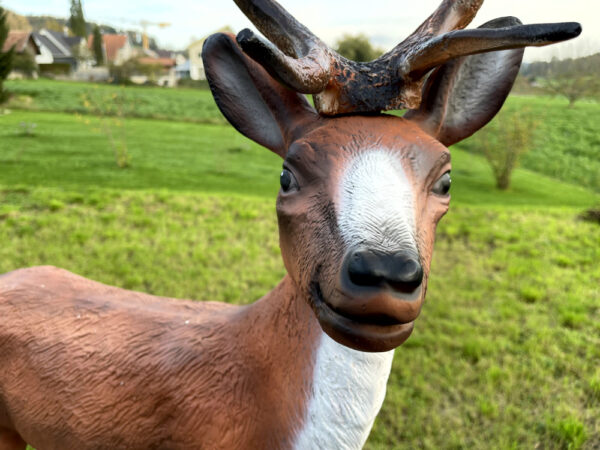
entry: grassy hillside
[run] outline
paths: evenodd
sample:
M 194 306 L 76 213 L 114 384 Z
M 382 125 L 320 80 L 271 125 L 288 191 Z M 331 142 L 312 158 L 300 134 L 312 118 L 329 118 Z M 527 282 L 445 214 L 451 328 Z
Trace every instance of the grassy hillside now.
M 85 114 L 94 114 L 123 115 L 128 117 L 151 118 L 206 123 L 225 123 L 216 106 L 208 90 L 188 89 L 169 89 L 157 87 L 125 87 L 103 84 L 94 84 L 79 82 L 66 82 L 44 79 L 34 80 L 15 80 L 6 82 L 6 88 L 14 95 L 7 107 L 39 111 L 55 111 Z
M 489 167 L 481 157 L 452 148 L 453 168 L 452 207 L 439 226 L 427 301 L 412 337 L 396 353 L 386 399 L 366 448 L 371 449 L 424 449 L 491 448 L 595 449 L 600 445 L 600 227 L 577 218 L 583 209 L 600 202 L 597 193 L 526 170 L 517 170 L 509 192 L 495 191 Z M 0 119 L 0 273 L 24 266 L 53 264 L 106 283 L 160 295 L 247 303 L 266 293 L 283 275 L 274 210 L 281 160 L 225 126 L 144 119 L 115 120 L 58 113 L 15 110 Z M 128 149 L 132 166 L 119 169 L 107 129 Z M 165 90 L 148 90 L 159 105 Z
M 440 225 L 427 300 L 412 337 L 397 351 L 385 403 L 366 448 L 580 448 L 594 448 L 600 445 L 600 278 L 600 227 L 577 219 L 577 210 L 556 207 L 528 208 L 455 206 Z M 284 273 L 279 254 L 273 198 L 166 191 L 120 191 L 101 189 L 89 194 L 44 188 L 0 189 L 0 273 L 18 267 L 39 264 L 54 264 L 109 284 L 164 295 L 248 303 L 271 289 Z
M 233 192 L 247 191 L 249 182 L 253 192 L 262 195 L 276 191 L 281 164 L 278 157 L 245 139 L 230 127 L 165 121 L 129 119 L 117 126 L 109 120 L 108 125 L 117 136 L 124 132 L 124 140 L 131 158 L 131 167 L 122 170 L 116 165 L 113 148 L 104 129 L 105 120 L 92 117 L 76 117 L 67 114 L 41 113 L 16 111 L 0 119 L 3 125 L 0 129 L 0 182 L 12 185 L 18 184 L 75 188 L 102 187 L 141 189 L 159 186 L 167 189 L 180 190 L 228 191 Z M 24 136 L 22 123 L 37 124 L 32 136 Z
M 128 117 L 148 118 L 205 123 L 225 123 L 215 105 L 209 91 L 193 89 L 173 89 L 138 87 L 124 87 L 44 80 L 28 81 L 7 81 L 6 86 L 14 95 L 9 108 L 39 111 L 58 111 L 85 114 L 122 115 Z M 600 120 L 600 103 L 580 101 L 574 109 L 568 109 L 566 100 L 560 98 L 540 97 L 522 97 L 510 96 L 501 113 L 509 115 L 518 110 L 527 110 L 539 120 L 534 148 L 523 157 L 522 167 L 574 184 L 579 184 L 600 191 L 600 136 L 597 131 Z M 470 139 L 457 146 L 473 153 L 480 153 L 476 140 Z M 489 126 L 494 128 L 494 122 Z
M 580 100 L 573 109 L 566 108 L 568 103 L 565 99 L 544 97 L 522 97 L 510 96 L 500 114 L 510 115 L 518 111 L 527 111 L 539 122 L 534 134 L 534 146 L 522 157 L 522 166 L 529 169 L 555 178 L 589 187 L 600 192 L 600 103 Z M 477 138 L 471 138 L 459 144 L 460 147 L 474 153 L 480 153 L 477 143 Z M 487 126 L 495 130 L 495 120 Z
M 101 119 L 90 117 L 75 118 L 66 114 L 42 113 L 16 111 L 1 118 L 3 125 L 0 129 L 0 182 L 9 185 L 49 186 L 80 190 L 95 187 L 134 189 L 149 189 L 157 187 L 180 191 L 248 193 L 273 198 L 279 187 L 280 158 L 246 139 L 230 127 L 149 120 L 125 120 L 116 132 L 124 131 L 132 166 L 124 170 L 117 167 L 109 139 L 102 130 Z M 496 192 L 490 170 L 482 158 L 472 156 L 453 147 L 453 202 L 469 204 L 530 205 L 557 205 L 587 207 L 597 202 L 600 197 L 581 188 L 520 170 L 516 172 L 512 188 L 507 192 Z M 22 123 L 37 124 L 32 136 L 23 136 Z
M 509 209 L 456 207 L 440 226 L 427 301 L 412 337 L 397 351 L 387 400 L 367 448 L 475 448 L 479 449 L 540 448 L 552 449 L 597 448 L 600 444 L 600 247 L 600 227 L 579 222 L 571 211 L 554 209 L 518 211 Z

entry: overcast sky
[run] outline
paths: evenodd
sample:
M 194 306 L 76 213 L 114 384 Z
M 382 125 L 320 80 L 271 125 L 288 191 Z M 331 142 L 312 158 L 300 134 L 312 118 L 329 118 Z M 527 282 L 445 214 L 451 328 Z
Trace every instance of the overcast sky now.
M 344 33 L 364 33 L 369 36 L 373 43 L 387 50 L 413 31 L 438 5 L 442 0 L 305 0 L 281 0 L 280 3 L 298 19 L 331 46 Z M 238 10 L 232 0 L 83 0 L 86 19 L 111 25 L 117 28 L 136 29 L 135 22 L 143 19 L 158 22 L 170 22 L 172 26 L 165 29 L 151 28 L 150 34 L 157 37 L 160 45 L 171 49 L 183 49 L 195 38 L 200 38 L 225 25 L 229 25 L 237 31 L 249 26 L 249 22 Z M 529 61 L 558 57 L 579 56 L 600 51 L 600 0 L 486 0 L 472 25 L 477 26 L 490 19 L 508 15 L 518 16 L 524 23 L 536 23 L 566 21 L 579 21 L 583 26 L 583 35 L 572 42 L 540 49 L 536 48 L 527 50 L 525 58 Z M 0 5 L 21 14 L 68 16 L 70 0 L 0 0 Z

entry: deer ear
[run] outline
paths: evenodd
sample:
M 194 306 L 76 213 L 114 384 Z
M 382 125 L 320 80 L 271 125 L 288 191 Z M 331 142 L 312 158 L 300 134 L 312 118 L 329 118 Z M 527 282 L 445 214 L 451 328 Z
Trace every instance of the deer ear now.
M 226 118 L 239 132 L 283 157 L 299 130 L 319 116 L 304 96 L 283 86 L 272 78 L 262 67 L 244 54 L 237 44 L 233 35 L 220 33 L 210 36 L 204 43 L 202 54 L 205 71 L 209 85 L 217 105 Z
M 501 108 L 513 85 L 519 70 L 525 49 L 520 48 L 472 55 L 455 59 L 437 68 L 429 77 L 425 85 L 422 104 L 418 110 L 409 110 L 404 117 L 417 122 L 422 129 L 445 145 L 449 146 L 470 136 L 489 122 Z M 479 28 L 501 28 L 522 24 L 516 17 L 502 17 L 486 23 Z

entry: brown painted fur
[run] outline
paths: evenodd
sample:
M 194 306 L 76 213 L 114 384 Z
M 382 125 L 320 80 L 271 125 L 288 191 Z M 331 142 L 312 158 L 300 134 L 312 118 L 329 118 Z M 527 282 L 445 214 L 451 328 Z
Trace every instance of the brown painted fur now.
M 2 351 L 0 370 L 0 429 L 13 430 L 38 449 L 185 449 L 284 448 L 290 446 L 294 430 L 302 421 L 312 365 L 310 358 L 319 328 L 316 319 L 304 301 L 296 301 L 293 285 L 287 276 L 276 289 L 253 305 L 240 307 L 211 302 L 192 302 L 156 297 L 103 285 L 54 267 L 37 267 L 13 272 L 0 277 L 0 347 Z M 9 448 L 7 433 L 0 434 L 0 449 Z

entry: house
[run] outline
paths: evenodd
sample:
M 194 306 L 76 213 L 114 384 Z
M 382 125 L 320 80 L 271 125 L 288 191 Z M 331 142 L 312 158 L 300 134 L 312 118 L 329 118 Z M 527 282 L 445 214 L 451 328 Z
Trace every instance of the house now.
M 41 73 L 51 75 L 67 75 L 76 70 L 79 64 L 79 60 L 83 50 L 86 46 L 85 39 L 78 37 L 73 37 L 63 33 L 43 29 L 38 32 L 32 33 L 33 38 L 39 49 L 39 53 L 35 59 Z
M 202 58 L 202 49 L 204 42 L 208 36 L 203 38 L 192 43 L 187 47 L 188 57 L 188 62 L 176 67 L 176 73 L 180 74 L 179 78 L 190 78 L 193 80 L 202 80 L 206 79 Z M 216 32 L 229 33 L 233 33 L 233 30 L 227 26 L 216 31 Z
M 178 67 L 176 71 L 183 74 L 187 73 L 192 80 L 202 80 L 206 79 L 202 58 L 202 48 L 206 37 L 196 41 L 189 45 L 187 49 L 188 55 L 188 64 L 184 67 Z
M 27 51 L 31 53 L 32 55 L 36 55 L 40 53 L 40 50 L 33 37 L 31 32 L 23 31 L 9 31 L 8 35 L 2 48 L 2 53 L 8 52 L 14 46 L 14 50 L 17 54 L 21 54 Z
M 33 37 L 31 32 L 23 31 L 10 31 L 1 50 L 2 53 L 8 52 L 12 47 L 18 56 L 14 63 L 16 67 L 9 75 L 9 79 L 21 78 L 29 76 L 37 76 L 37 72 L 35 70 L 35 56 L 40 54 L 40 50 Z M 22 56 L 25 58 L 18 58 Z
M 175 58 L 165 57 L 142 57 L 136 60 L 141 66 L 145 66 L 151 69 L 153 72 L 151 76 L 145 75 L 132 76 L 131 81 L 140 84 L 150 81 L 150 79 L 160 86 L 169 87 L 174 87 L 176 84 L 175 70 L 176 62 Z
M 179 64 L 175 67 L 175 75 L 177 80 L 186 79 L 192 79 L 191 74 L 191 63 L 189 59 L 188 59 Z
M 160 86 L 169 87 L 175 87 L 179 78 L 176 71 L 176 67 L 186 62 L 186 58 L 182 52 L 167 50 L 158 49 L 154 50 L 145 50 L 143 55 L 135 60 L 138 65 L 147 69 L 145 70 L 140 70 L 138 74 L 133 75 L 131 79 L 134 83 L 141 84 L 151 81 Z
M 124 34 L 102 34 L 104 56 L 106 63 L 119 66 L 130 59 L 135 56 L 135 52 L 128 35 Z M 93 35 L 90 35 L 87 42 L 88 49 L 93 52 Z

